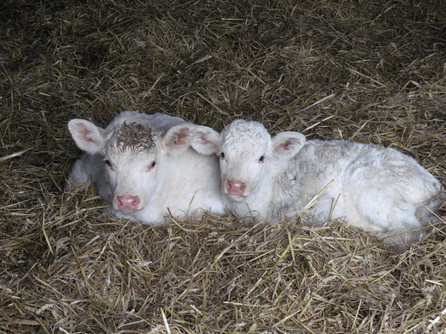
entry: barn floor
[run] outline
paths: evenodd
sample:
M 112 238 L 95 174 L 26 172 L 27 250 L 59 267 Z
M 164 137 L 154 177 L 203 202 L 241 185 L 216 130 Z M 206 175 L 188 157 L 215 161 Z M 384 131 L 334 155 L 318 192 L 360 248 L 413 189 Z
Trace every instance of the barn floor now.
M 439 212 L 442 222 L 429 228 L 429 236 L 401 253 L 365 232 L 334 222 L 315 228 L 306 227 L 298 218 L 270 226 L 241 222 L 234 218 L 208 215 L 199 220 L 175 220 L 168 226 L 153 228 L 129 221 L 119 221 L 104 214 L 105 203 L 90 189 L 79 194 L 62 188 L 73 162 L 81 155 L 66 127 L 71 118 L 86 118 L 104 127 L 119 111 L 161 112 L 220 130 L 236 117 L 262 121 L 271 132 L 298 131 L 313 139 L 342 139 L 393 147 L 415 159 L 446 185 L 446 10 L 441 0 L 338 1 L 330 0 L 301 1 L 279 0 L 217 1 L 3 0 L 0 6 L 0 333 L 427 333 L 446 333 L 446 242 L 445 209 Z

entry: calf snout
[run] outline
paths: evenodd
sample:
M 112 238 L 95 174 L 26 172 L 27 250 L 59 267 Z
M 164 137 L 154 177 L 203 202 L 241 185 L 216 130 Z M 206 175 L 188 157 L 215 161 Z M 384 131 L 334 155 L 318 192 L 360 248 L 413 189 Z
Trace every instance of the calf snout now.
M 138 196 L 134 196 L 126 194 L 124 195 L 115 197 L 115 203 L 117 207 L 118 210 L 126 214 L 132 214 L 140 209 L 139 208 L 140 199 Z
M 247 185 L 246 183 L 236 180 L 227 180 L 226 183 L 226 188 L 228 195 L 237 196 L 243 196 L 244 193 L 246 189 Z

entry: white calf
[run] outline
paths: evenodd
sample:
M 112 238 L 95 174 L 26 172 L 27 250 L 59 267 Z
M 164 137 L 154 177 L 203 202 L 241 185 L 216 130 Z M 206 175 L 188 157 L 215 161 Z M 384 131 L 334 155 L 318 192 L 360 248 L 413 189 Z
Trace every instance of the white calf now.
M 155 225 L 164 223 L 164 217 L 168 212 L 177 217 L 197 217 L 207 210 L 217 213 L 224 213 L 224 207 L 221 200 L 218 158 L 211 156 L 203 156 L 190 147 L 194 136 L 195 129 L 200 127 L 177 118 L 159 114 L 147 115 L 134 112 L 123 112 L 118 116 L 103 130 L 87 120 L 77 119 L 71 120 L 67 125 L 78 147 L 87 153 L 76 162 L 70 175 L 69 186 L 85 187 L 91 174 L 91 179 L 98 189 L 100 195 L 112 203 L 114 215 L 123 218 L 132 218 L 142 223 L 147 223 Z
M 315 204 L 302 215 L 306 221 L 315 224 L 323 224 L 335 218 L 344 217 L 353 225 L 369 231 L 391 243 L 406 242 L 420 237 L 421 232 L 415 232 L 391 238 L 386 238 L 422 227 L 435 219 L 434 213 L 445 199 L 442 184 L 412 158 L 393 149 L 372 145 L 342 141 L 326 141 L 314 140 L 306 141 L 304 135 L 296 132 L 282 132 L 272 138 L 262 124 L 250 121 L 236 120 L 224 129 L 220 135 L 208 128 L 206 133 L 198 131 L 196 149 L 203 154 L 217 153 L 220 158 L 222 189 L 227 207 L 240 217 L 247 217 L 253 214 L 267 222 L 275 222 L 286 217 L 292 217 L 299 213 L 316 195 L 328 185 Z

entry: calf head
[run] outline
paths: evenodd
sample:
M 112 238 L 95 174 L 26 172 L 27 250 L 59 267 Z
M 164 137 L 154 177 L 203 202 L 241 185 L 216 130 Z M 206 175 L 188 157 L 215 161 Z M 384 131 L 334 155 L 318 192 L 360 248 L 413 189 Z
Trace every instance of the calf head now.
M 296 155 L 305 143 L 305 138 L 302 134 L 295 132 L 282 132 L 272 138 L 262 124 L 257 122 L 241 120 L 235 120 L 223 130 L 220 135 L 210 128 L 198 127 L 192 145 L 197 151 L 203 154 L 215 153 L 219 156 L 222 182 L 222 190 L 231 200 L 240 202 L 247 198 L 253 193 L 262 191 L 261 186 L 274 172 L 274 168 L 279 168 L 280 163 L 286 161 Z
M 74 119 L 69 122 L 68 127 L 78 147 L 88 153 L 102 156 L 112 193 L 114 197 L 112 203 L 114 209 L 126 215 L 130 215 L 144 208 L 157 193 L 162 190 L 164 180 L 173 166 L 166 161 L 170 155 L 179 153 L 188 148 L 193 138 L 194 126 L 190 124 L 185 123 L 172 127 L 164 134 L 157 133 L 151 129 L 149 125 L 135 122 L 118 124 L 105 130 L 86 120 Z

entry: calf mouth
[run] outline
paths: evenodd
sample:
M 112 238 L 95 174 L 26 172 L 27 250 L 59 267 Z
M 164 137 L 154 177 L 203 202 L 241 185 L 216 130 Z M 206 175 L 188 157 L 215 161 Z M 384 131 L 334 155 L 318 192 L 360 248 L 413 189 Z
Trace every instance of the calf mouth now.
M 238 202 L 242 202 L 245 198 L 246 196 L 231 195 L 227 194 L 228 197 L 233 201 Z
M 120 209 L 114 208 L 115 210 L 120 212 L 126 215 L 132 215 L 141 210 L 141 209 L 134 210 L 128 209 L 129 210 L 125 209 Z
M 134 214 L 144 208 L 136 208 L 138 209 L 126 208 L 119 208 L 115 205 L 112 205 L 113 209 L 116 211 L 128 216 L 130 216 Z
M 222 190 L 226 196 L 233 201 L 237 202 L 241 202 L 249 195 L 246 191 L 243 195 L 238 195 L 229 193 L 226 188 Z

